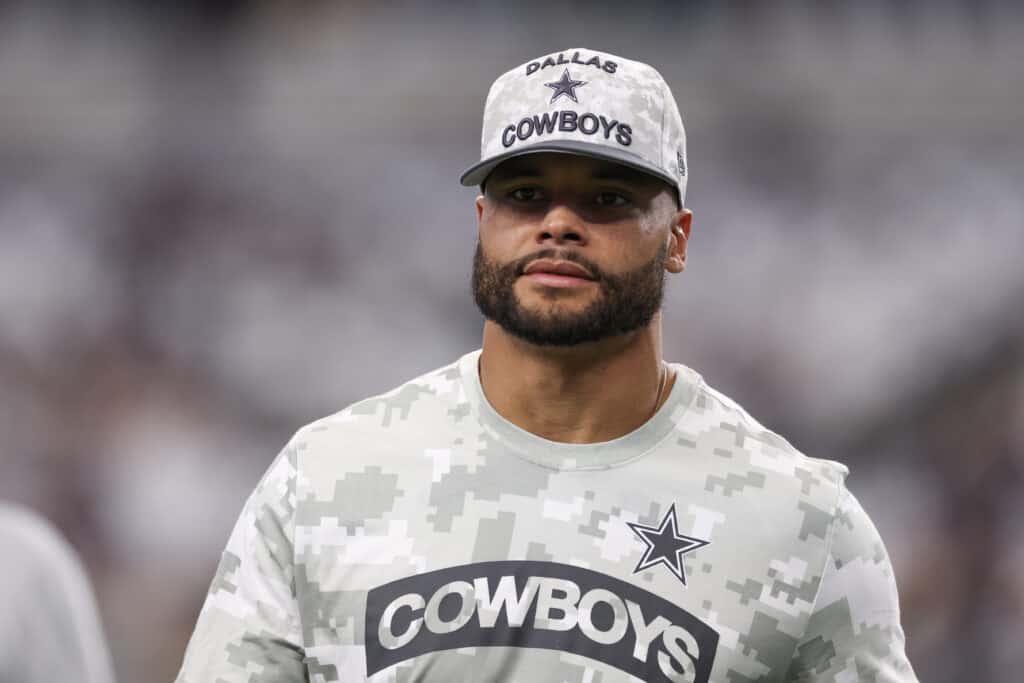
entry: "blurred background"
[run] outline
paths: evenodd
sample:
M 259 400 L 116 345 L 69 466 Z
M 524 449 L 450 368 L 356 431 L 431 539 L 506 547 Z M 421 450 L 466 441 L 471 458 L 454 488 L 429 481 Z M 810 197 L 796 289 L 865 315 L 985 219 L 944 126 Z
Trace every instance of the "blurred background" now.
M 483 98 L 496 75 L 538 55 L 573 47 L 594 48 L 653 63 L 675 91 L 688 130 L 694 227 L 688 271 L 671 284 L 665 314 L 665 356 L 688 364 L 807 454 L 844 461 L 853 470 L 848 482 L 882 530 L 897 572 L 909 653 L 922 681 L 1018 681 L 1024 660 L 1024 164 L 1024 7 L 1014 2 L 782 3 L 445 2 L 66 2 L 33 0 L 0 4 L 0 497 L 28 505 L 54 521 L 82 555 L 96 590 L 120 680 L 172 680 L 227 536 L 249 490 L 297 427 L 443 364 L 480 345 L 481 320 L 468 291 L 475 236 L 474 191 L 457 185 L 458 174 L 477 158 Z

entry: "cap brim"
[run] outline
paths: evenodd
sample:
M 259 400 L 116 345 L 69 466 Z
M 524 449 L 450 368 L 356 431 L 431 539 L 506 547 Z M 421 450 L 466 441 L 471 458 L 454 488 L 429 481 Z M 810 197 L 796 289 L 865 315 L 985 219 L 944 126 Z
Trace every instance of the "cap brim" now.
M 616 149 L 600 144 L 569 140 L 556 140 L 526 146 L 483 160 L 467 169 L 460 177 L 461 184 L 465 186 L 481 185 L 493 169 L 501 163 L 509 159 L 531 154 L 546 152 L 581 155 L 615 162 L 651 175 L 667 183 L 678 191 L 677 180 L 657 167 L 629 151 Z

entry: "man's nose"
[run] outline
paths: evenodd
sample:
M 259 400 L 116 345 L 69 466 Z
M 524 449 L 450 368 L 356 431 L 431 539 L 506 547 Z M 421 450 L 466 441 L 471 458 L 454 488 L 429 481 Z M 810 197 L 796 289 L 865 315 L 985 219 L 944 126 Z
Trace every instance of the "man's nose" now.
M 538 244 L 554 243 L 559 245 L 570 242 L 580 245 L 585 245 L 587 236 L 586 223 L 580 215 L 570 207 L 564 204 L 556 204 L 551 206 L 545 215 L 537 231 L 536 240 Z

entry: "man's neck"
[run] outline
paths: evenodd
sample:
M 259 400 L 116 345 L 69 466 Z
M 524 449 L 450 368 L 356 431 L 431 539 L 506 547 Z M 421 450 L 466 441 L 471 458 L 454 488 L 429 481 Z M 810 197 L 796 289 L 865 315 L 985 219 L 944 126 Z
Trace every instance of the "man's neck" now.
M 674 378 L 661 360 L 660 317 L 656 316 L 647 327 L 625 336 L 574 347 L 539 347 L 515 338 L 490 321 L 486 321 L 480 364 L 481 383 L 488 402 L 503 417 L 526 431 L 553 441 L 573 443 L 594 443 L 612 440 L 635 430 L 646 422 L 669 394 Z

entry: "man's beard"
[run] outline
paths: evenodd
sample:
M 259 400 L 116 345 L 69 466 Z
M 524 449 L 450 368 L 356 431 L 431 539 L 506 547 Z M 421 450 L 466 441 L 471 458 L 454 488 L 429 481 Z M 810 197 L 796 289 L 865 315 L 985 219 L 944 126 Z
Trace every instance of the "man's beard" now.
M 597 341 L 634 331 L 647 325 L 661 306 L 664 293 L 667 247 L 663 244 L 653 259 L 636 269 L 620 275 L 614 275 L 603 271 L 593 263 L 571 251 L 545 249 L 506 264 L 501 264 L 487 257 L 478 241 L 474 258 L 472 283 L 475 302 L 485 318 L 494 322 L 510 334 L 535 345 L 568 346 Z M 533 311 L 523 306 L 513 288 L 529 263 L 540 258 L 548 258 L 576 262 L 589 270 L 600 290 L 597 298 L 580 311 L 572 311 L 558 303 L 560 296 L 558 290 L 548 290 L 542 295 L 553 304 L 548 311 Z

